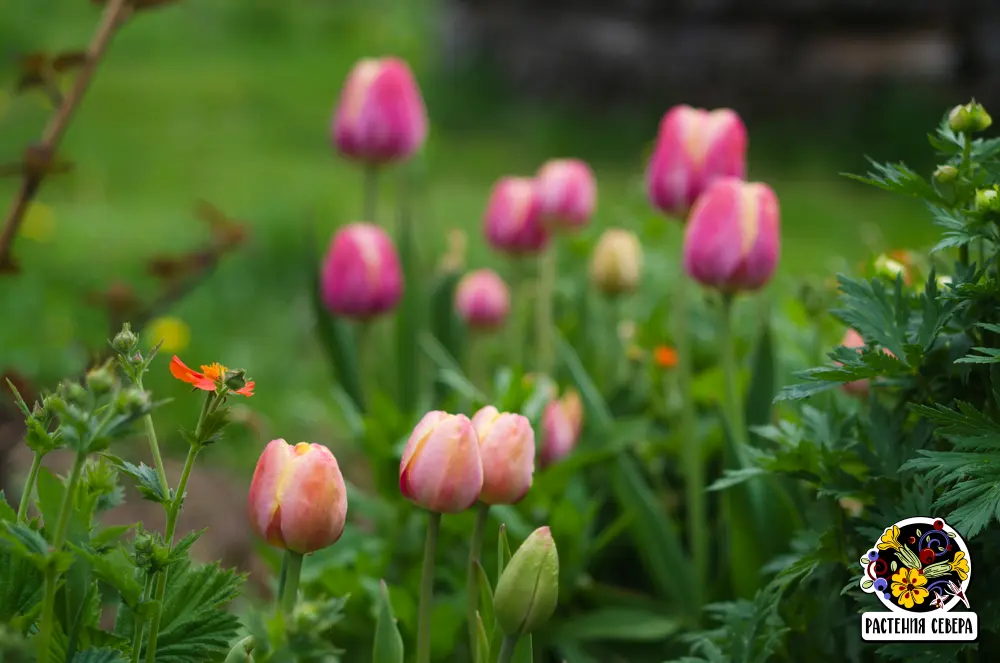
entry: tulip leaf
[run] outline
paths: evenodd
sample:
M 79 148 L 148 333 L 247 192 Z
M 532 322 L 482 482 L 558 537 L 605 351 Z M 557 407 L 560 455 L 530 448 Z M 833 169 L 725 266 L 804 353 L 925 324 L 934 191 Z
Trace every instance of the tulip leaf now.
M 533 659 L 533 643 L 531 634 L 527 634 L 519 639 L 515 648 L 515 653 L 511 663 L 532 663 Z
M 417 331 L 422 327 L 421 314 L 422 298 L 419 257 L 413 230 L 409 174 L 404 172 L 400 198 L 400 224 L 398 242 L 405 289 L 396 319 L 397 365 L 398 372 L 399 408 L 409 414 L 414 411 L 419 394 L 420 384 L 420 359 L 417 344 Z
M 587 372 L 574 349 L 565 340 L 561 335 L 555 332 L 555 339 L 557 354 L 569 373 L 579 392 L 587 413 L 587 421 L 592 422 L 596 428 L 595 432 L 599 435 L 611 430 L 613 422 L 613 417 L 599 390 Z
M 661 596 L 674 599 L 678 605 L 689 604 L 701 605 L 702 588 L 695 582 L 694 575 L 678 571 L 690 568 L 690 563 L 683 549 L 676 524 L 667 515 L 633 457 L 627 453 L 620 453 L 617 458 L 613 473 L 614 491 L 623 511 L 634 515 L 629 530 L 634 541 L 650 574 L 650 579 Z
M 498 581 L 511 558 L 511 552 L 507 537 L 507 530 L 506 525 L 502 523 L 499 528 L 498 545 L 498 571 L 497 575 Z
M 490 640 L 486 633 L 482 616 L 477 610 L 476 615 L 477 624 L 476 625 L 476 640 L 475 663 L 490 663 L 490 655 L 491 647 Z M 377 660 L 372 663 L 379 663 Z
M 374 663 L 404 663 L 404 643 L 393 612 L 386 583 L 383 579 L 380 583 L 378 614 L 376 622 L 372 661 Z
M 475 563 L 478 580 L 477 581 L 479 596 L 479 610 L 477 614 L 482 616 L 482 620 L 479 627 L 483 628 L 483 623 L 489 624 L 489 633 L 491 637 L 487 640 L 492 642 L 492 636 L 496 631 L 495 624 L 494 603 L 493 594 L 490 583 L 484 568 L 478 560 Z
M 771 421 L 772 406 L 777 389 L 777 378 L 775 368 L 775 360 L 773 342 L 773 336 L 769 320 L 765 317 L 762 321 L 760 333 L 752 359 L 751 376 L 745 406 L 745 421 L 751 431 L 753 427 L 769 425 Z
M 661 613 L 635 608 L 610 607 L 576 615 L 570 620 L 566 620 L 556 633 L 555 638 L 580 642 L 593 641 L 647 642 L 660 642 L 677 632 L 682 625 L 677 620 Z
M 440 276 L 431 291 L 429 304 L 431 318 L 429 322 L 430 333 L 440 346 L 452 357 L 458 357 L 462 355 L 462 330 L 459 324 L 454 311 L 454 294 L 461 275 L 455 271 L 449 271 Z M 439 405 L 443 402 L 446 394 L 444 390 L 445 384 L 435 380 L 435 403 Z

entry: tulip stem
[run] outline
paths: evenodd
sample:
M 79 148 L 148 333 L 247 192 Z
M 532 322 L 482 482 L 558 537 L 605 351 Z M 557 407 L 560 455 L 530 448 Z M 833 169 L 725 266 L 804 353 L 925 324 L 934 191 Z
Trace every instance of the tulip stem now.
M 364 168 L 364 207 L 365 221 L 372 223 L 376 223 L 377 204 L 378 194 L 378 167 L 374 164 L 367 164 Z
M 516 636 L 505 635 L 503 638 L 497 663 L 510 663 L 513 659 L 515 653 L 518 637 Z
M 422 569 L 421 584 L 418 614 L 418 625 L 416 663 L 430 663 L 431 614 L 433 601 L 435 562 L 437 543 L 440 528 L 441 514 L 436 512 L 429 512 L 428 525 Z
M 553 300 L 557 274 L 557 248 L 554 243 L 538 257 L 538 288 L 536 294 L 536 368 L 539 372 L 547 375 L 552 367 L 553 307 Z
M 722 296 L 723 308 L 721 330 L 721 359 L 725 377 L 725 388 L 724 411 L 737 455 L 742 456 L 747 441 L 746 436 L 746 426 L 740 400 L 738 385 L 739 372 L 735 356 L 735 341 L 732 322 L 733 312 L 733 295 L 724 292 Z
M 49 659 L 54 622 L 54 613 L 59 572 L 54 560 L 49 559 L 44 574 L 44 587 L 41 611 L 39 619 L 38 644 L 38 663 L 47 663 Z M 53 530 L 52 551 L 55 555 L 61 552 L 68 534 L 70 514 L 87 456 L 85 450 L 77 453 L 60 508 L 58 518 Z
M 294 609 L 296 603 L 300 581 L 303 558 L 303 554 L 288 550 L 286 550 L 283 566 L 286 568 L 284 587 L 283 585 L 280 596 L 281 608 L 282 612 L 287 616 L 291 615 Z
M 18 522 L 26 520 L 28 505 L 40 469 L 44 454 L 40 452 L 35 452 L 24 487 L 22 491 L 21 498 L 18 506 L 17 519 Z
M 477 505 L 475 522 L 470 549 L 467 573 L 468 608 L 467 612 L 471 651 L 475 652 L 477 643 L 477 623 L 476 614 L 479 608 L 479 597 L 480 593 L 478 584 L 479 578 L 477 565 L 480 561 L 482 544 L 486 523 L 489 515 L 490 505 L 481 502 Z
M 691 285 L 682 270 L 676 284 L 674 310 L 676 315 L 675 342 L 678 350 L 677 385 L 681 400 L 679 433 L 686 492 L 688 532 L 696 578 L 696 586 L 703 586 L 707 578 L 707 567 L 709 554 L 703 460 L 700 440 L 697 433 L 695 405 L 692 389 L 693 365 L 693 348 L 688 322 L 690 311 L 688 291 Z

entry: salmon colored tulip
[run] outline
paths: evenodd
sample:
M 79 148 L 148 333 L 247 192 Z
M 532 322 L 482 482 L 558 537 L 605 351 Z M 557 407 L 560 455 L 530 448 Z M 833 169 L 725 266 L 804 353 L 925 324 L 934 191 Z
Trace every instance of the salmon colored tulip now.
M 655 208 L 683 220 L 698 198 L 714 180 L 720 177 L 745 178 L 746 168 L 747 132 L 744 124 L 738 115 L 730 109 L 704 110 L 682 105 L 669 110 L 661 121 L 654 150 L 646 171 L 647 194 Z
M 771 188 L 763 183 L 748 183 L 735 178 L 723 178 L 715 181 L 698 200 L 691 212 L 685 232 L 683 251 L 684 268 L 689 276 L 704 285 L 729 293 L 743 290 L 750 291 L 763 287 L 771 278 L 776 268 L 780 249 L 780 216 L 778 200 Z
M 477 435 L 470 420 L 464 414 L 453 415 L 438 410 L 426 414 L 416 426 L 404 450 L 400 465 L 400 489 L 404 497 L 427 510 L 440 513 L 460 513 L 475 503 L 483 487 L 483 470 Z
M 569 390 L 559 399 L 550 401 L 543 410 L 542 419 L 542 426 L 544 438 L 539 460 L 542 466 L 548 466 L 566 457 L 575 447 L 578 442 L 582 430 L 583 418 L 583 411 L 582 402 L 577 391 Z
M 536 176 L 536 183 L 542 214 L 546 222 L 554 226 L 566 229 L 576 229 L 587 225 L 596 207 L 597 190 L 595 178 L 589 166 L 583 161 L 576 159 L 555 159 L 545 163 Z
M 520 255 L 538 253 L 546 247 L 549 241 L 549 234 L 544 226 L 539 198 L 534 180 L 521 177 L 504 177 L 497 181 L 491 190 L 484 221 L 484 235 L 491 246 L 499 251 L 513 255 Z
M 459 316 L 470 327 L 476 329 L 495 329 L 502 326 L 506 320 L 510 309 L 510 295 L 506 284 L 497 273 L 489 269 L 480 269 L 465 275 L 457 284 L 455 305 Z
M 517 503 L 526 495 L 533 482 L 535 451 L 534 431 L 528 419 L 520 414 L 502 413 L 492 406 L 485 406 L 474 415 L 472 423 L 477 433 L 483 468 L 483 485 L 479 498 L 483 503 L 491 505 Z
M 345 483 L 336 458 L 326 446 L 301 442 L 293 446 L 278 438 L 267 445 L 256 466 L 249 493 L 248 513 L 251 526 L 255 533 L 274 546 L 302 554 L 313 552 L 334 544 L 343 533 L 347 511 L 347 496 Z
M 391 310 L 396 306 L 403 292 L 403 277 L 398 255 L 390 237 L 381 227 L 371 223 L 353 223 L 340 228 L 333 238 L 322 268 L 321 277 L 321 289 L 324 302 L 329 309 L 335 313 L 346 317 L 366 320 Z
M 383 163 L 405 160 L 414 154 L 425 142 L 428 132 L 427 114 L 421 94 L 408 65 L 401 59 L 388 57 L 379 59 L 363 59 L 356 64 L 349 74 L 334 115 L 332 130 L 334 143 L 341 154 L 350 158 L 369 163 Z

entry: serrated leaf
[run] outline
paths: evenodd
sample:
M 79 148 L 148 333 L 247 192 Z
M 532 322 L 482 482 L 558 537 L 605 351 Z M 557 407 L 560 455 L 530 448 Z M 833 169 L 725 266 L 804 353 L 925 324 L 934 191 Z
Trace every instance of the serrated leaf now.
M 103 528 L 91 536 L 91 546 L 98 550 L 109 546 L 118 542 L 120 538 L 138 525 L 134 523 L 127 525 L 111 526 Z
M 175 564 L 187 558 L 190 550 L 194 543 L 198 541 L 203 534 L 208 531 L 208 527 L 200 530 L 190 532 L 186 535 L 173 546 L 166 561 L 167 566 Z
M 8 543 L 10 550 L 26 560 L 32 562 L 40 569 L 44 569 L 49 549 L 48 544 L 42 535 L 37 531 L 25 524 L 5 521 L 0 523 L 0 536 Z
M 724 476 L 712 483 L 707 489 L 710 491 L 720 491 L 741 484 L 749 479 L 768 473 L 763 468 L 751 466 L 740 468 L 733 470 L 725 470 Z
M 25 631 L 34 621 L 34 615 L 40 607 L 42 597 L 44 577 L 38 566 L 29 560 L 15 555 L 0 545 L 0 624 L 6 624 L 16 631 Z
M 0 522 L 14 522 L 17 520 L 17 516 L 16 512 L 7 501 L 3 490 L 0 490 Z
M 127 461 L 115 458 L 113 462 L 119 470 L 136 480 L 138 489 L 144 499 L 160 503 L 168 502 L 170 497 L 164 494 L 156 470 L 142 463 L 137 466 Z
M 903 163 L 879 163 L 869 159 L 870 165 L 874 169 L 865 176 L 843 173 L 848 178 L 874 186 L 897 194 L 915 197 L 938 204 L 947 205 L 947 201 L 935 190 L 933 186 L 917 173 Z
M 128 661 L 119 650 L 105 647 L 103 648 L 91 648 L 82 650 L 77 652 L 72 659 L 72 663 L 125 663 Z
M 404 644 L 393 613 L 386 584 L 383 579 L 380 584 L 378 616 L 375 627 L 375 635 L 372 659 L 372 663 L 404 663 Z
M 132 562 L 121 547 L 116 548 L 100 555 L 92 550 L 70 544 L 71 548 L 81 557 L 88 561 L 94 576 L 105 582 L 117 591 L 126 605 L 134 609 L 138 604 L 141 598 L 142 586 L 136 578 L 136 570 Z

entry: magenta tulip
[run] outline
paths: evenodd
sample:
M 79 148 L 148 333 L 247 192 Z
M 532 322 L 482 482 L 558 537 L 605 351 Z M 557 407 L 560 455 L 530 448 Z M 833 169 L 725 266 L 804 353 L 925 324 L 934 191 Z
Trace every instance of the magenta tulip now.
M 497 181 L 492 188 L 484 220 L 484 233 L 487 240 L 498 251 L 513 255 L 520 255 L 538 253 L 548 245 L 549 234 L 544 227 L 540 204 L 535 183 L 532 179 L 518 177 L 504 177 Z
M 510 296 L 506 283 L 491 269 L 481 269 L 466 274 L 457 285 L 456 292 L 456 310 L 461 319 L 471 328 L 487 330 L 501 327 L 505 322 L 510 309 Z
M 542 215 L 546 223 L 553 227 L 572 229 L 583 227 L 589 222 L 596 205 L 597 188 L 593 173 L 586 163 L 577 159 L 558 159 L 547 162 L 536 175 L 536 183 Z
M 361 222 L 343 226 L 334 236 L 321 271 L 321 288 L 323 300 L 328 308 L 335 313 L 346 317 L 366 320 L 391 310 L 397 305 L 403 290 L 402 272 L 396 250 L 388 234 L 380 226 Z
M 740 117 L 731 109 L 704 110 L 682 105 L 673 108 L 665 114 L 661 122 L 654 150 L 648 165 L 646 176 L 647 193 L 653 206 L 665 213 L 683 220 L 697 199 L 716 178 L 723 177 L 746 178 L 747 131 Z
M 356 64 L 349 74 L 334 115 L 332 131 L 334 143 L 341 154 L 354 160 L 377 164 L 405 160 L 418 151 L 425 141 L 428 133 L 427 115 L 422 96 L 408 65 L 401 59 L 389 57 L 377 59 L 363 59 Z
M 735 178 L 723 178 L 715 181 L 698 200 L 691 212 L 684 238 L 683 257 L 684 268 L 689 276 L 702 284 L 728 293 L 757 290 L 765 285 L 773 275 L 778 261 L 780 246 L 780 225 L 778 200 L 771 188 L 763 183 L 747 183 Z

